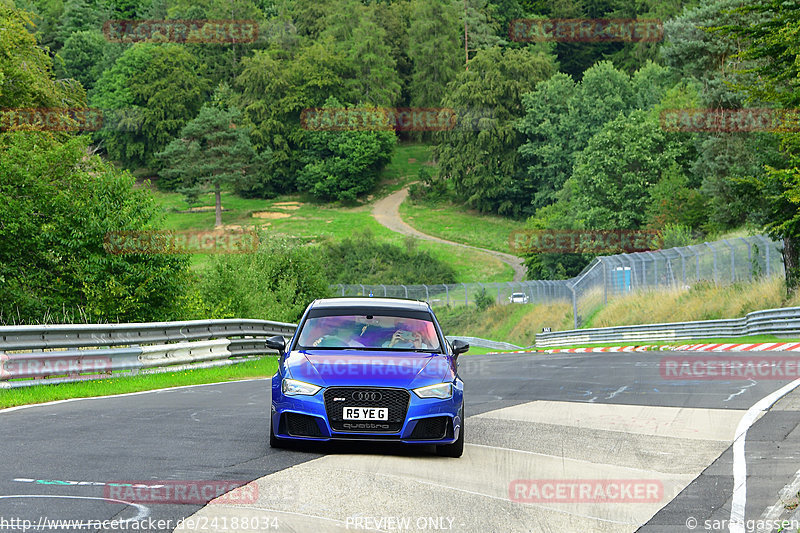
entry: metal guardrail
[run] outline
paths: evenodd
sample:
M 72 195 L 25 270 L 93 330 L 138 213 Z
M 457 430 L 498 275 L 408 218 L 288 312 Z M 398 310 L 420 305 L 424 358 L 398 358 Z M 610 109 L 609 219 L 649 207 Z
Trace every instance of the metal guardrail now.
M 276 335 L 293 336 L 296 324 L 250 319 L 222 319 L 173 322 L 108 324 L 0 326 L 0 389 L 4 389 L 106 378 L 114 372 L 124 372 L 118 375 L 134 375 L 139 372 L 154 372 L 164 369 L 200 368 L 230 364 L 249 360 L 254 356 L 275 353 L 266 346 L 266 339 Z
M 590 343 L 635 341 L 666 341 L 724 337 L 738 337 L 761 334 L 780 335 L 800 335 L 800 307 L 792 307 L 751 312 L 742 318 L 687 322 L 623 326 L 562 331 L 536 334 L 535 346 L 543 347 Z
M 472 346 L 484 347 L 486 348 L 500 350 L 520 350 L 524 348 L 510 343 L 474 337 L 464 336 L 446 336 L 447 340 L 451 342 L 457 339 L 468 342 Z

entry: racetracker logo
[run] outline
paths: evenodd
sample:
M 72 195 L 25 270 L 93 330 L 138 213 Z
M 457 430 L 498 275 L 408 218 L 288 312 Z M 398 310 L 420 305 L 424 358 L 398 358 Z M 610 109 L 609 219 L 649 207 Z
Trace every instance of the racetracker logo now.
M 91 108 L 5 108 L 0 110 L 0 132 L 15 129 L 29 129 L 43 131 L 99 131 L 103 125 L 103 110 Z
M 59 355 L 58 352 L 47 352 L 43 354 L 21 354 L 9 355 L 0 353 L 0 380 L 18 379 L 64 375 L 74 376 L 82 374 L 103 374 L 112 372 L 112 358 L 91 354 L 92 350 L 85 350 L 82 354 Z
M 660 232 L 653 230 L 513 230 L 509 238 L 509 245 L 512 252 L 518 254 L 543 253 L 590 253 L 594 254 L 623 252 L 628 253 L 647 251 L 660 248 L 661 237 Z
M 255 504 L 258 500 L 258 484 L 242 481 L 230 481 L 204 480 L 200 481 L 149 480 L 145 481 L 118 481 L 107 483 L 104 487 L 104 498 L 142 504 L 154 503 L 163 504 L 188 504 L 203 505 L 216 498 L 215 503 L 226 504 Z
M 800 358 L 787 356 L 782 357 L 764 356 L 755 356 L 737 357 L 720 355 L 722 356 L 683 357 L 673 356 L 662 358 L 660 362 L 660 374 L 662 378 L 669 380 L 748 380 L 752 379 L 771 380 L 793 380 L 800 377 Z
M 123 43 L 155 42 L 223 44 L 246 43 L 251 43 L 256 41 L 259 29 L 257 21 L 252 20 L 108 20 L 103 27 L 103 32 L 108 42 Z
M 478 131 L 490 129 L 497 124 L 493 111 L 485 109 L 468 109 L 458 110 L 450 108 L 306 108 L 301 113 L 300 121 L 302 128 L 313 131 Z
M 257 251 L 259 243 L 258 234 L 253 230 L 229 231 L 216 230 L 212 231 L 124 231 L 107 233 L 104 240 L 104 248 L 106 252 L 115 255 L 138 254 L 189 254 L 200 253 L 204 254 L 235 253 L 248 253 Z
M 567 480 L 563 479 L 532 479 L 528 480 L 513 480 L 509 486 L 509 498 L 513 501 L 521 503 L 656 503 L 662 501 L 664 492 L 662 481 L 649 479 L 616 479 L 612 480 L 586 479 Z
M 525 42 L 655 42 L 662 41 L 664 37 L 662 21 L 654 19 L 515 19 L 510 22 L 509 31 L 509 36 L 512 41 Z
M 729 133 L 744 132 L 800 131 L 800 115 L 797 110 L 784 110 L 764 108 L 747 108 L 743 109 L 668 109 L 660 112 L 660 123 L 663 130 L 675 132 L 725 132 Z

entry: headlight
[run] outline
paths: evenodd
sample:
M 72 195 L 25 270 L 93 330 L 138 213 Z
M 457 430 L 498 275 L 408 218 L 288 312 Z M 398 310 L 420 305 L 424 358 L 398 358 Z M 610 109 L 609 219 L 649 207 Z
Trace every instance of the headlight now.
M 430 398 L 447 399 L 452 397 L 452 383 L 441 383 L 414 389 L 412 390 L 419 398 Z
M 300 381 L 286 378 L 282 382 L 282 393 L 289 396 L 300 395 L 315 395 L 322 387 Z

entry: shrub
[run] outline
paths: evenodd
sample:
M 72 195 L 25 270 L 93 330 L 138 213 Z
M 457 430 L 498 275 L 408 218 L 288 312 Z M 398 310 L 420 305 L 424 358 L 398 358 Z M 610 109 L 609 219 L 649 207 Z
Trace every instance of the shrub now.
M 229 317 L 262 319 L 291 322 L 297 321 L 311 300 L 329 296 L 328 282 L 323 275 L 324 259 L 314 247 L 290 245 L 286 240 L 268 239 L 262 233 L 262 242 L 256 253 L 216 256 L 200 281 L 199 292 L 204 303 L 216 318 Z
M 404 242 L 404 247 L 377 241 L 369 230 L 364 230 L 339 242 L 328 242 L 323 245 L 324 250 L 326 275 L 331 283 L 352 284 L 356 283 L 371 284 L 431 284 L 454 283 L 456 279 L 455 270 L 448 264 L 433 257 L 429 252 L 417 249 L 417 239 L 407 238 Z

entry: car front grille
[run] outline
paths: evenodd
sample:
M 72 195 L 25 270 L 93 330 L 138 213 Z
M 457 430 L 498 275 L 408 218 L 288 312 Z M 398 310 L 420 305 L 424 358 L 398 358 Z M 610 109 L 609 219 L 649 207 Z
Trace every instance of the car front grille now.
M 369 432 L 373 433 L 388 432 L 398 433 L 403 426 L 410 399 L 410 392 L 403 389 L 385 388 L 333 387 L 327 389 L 324 393 L 324 400 L 329 422 L 333 431 L 346 432 Z M 388 409 L 388 421 L 343 421 L 343 407 L 371 407 Z M 375 397 L 376 392 L 379 398 Z

